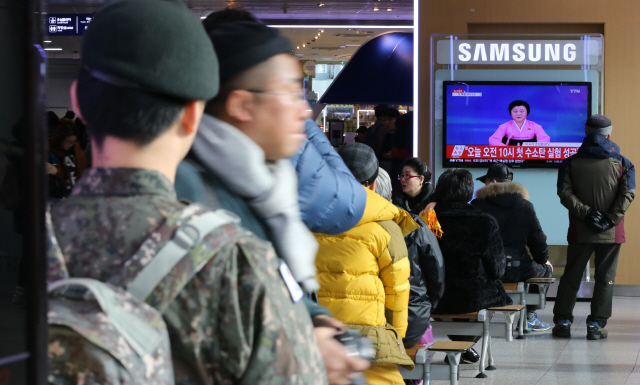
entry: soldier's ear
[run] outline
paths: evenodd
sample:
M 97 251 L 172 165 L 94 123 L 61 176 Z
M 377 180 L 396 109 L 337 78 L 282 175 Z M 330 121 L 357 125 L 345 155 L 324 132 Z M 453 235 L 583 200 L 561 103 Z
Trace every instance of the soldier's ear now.
M 204 111 L 205 105 L 205 101 L 188 101 L 186 104 L 181 117 L 181 125 L 185 131 L 186 134 L 190 135 L 196 133 Z

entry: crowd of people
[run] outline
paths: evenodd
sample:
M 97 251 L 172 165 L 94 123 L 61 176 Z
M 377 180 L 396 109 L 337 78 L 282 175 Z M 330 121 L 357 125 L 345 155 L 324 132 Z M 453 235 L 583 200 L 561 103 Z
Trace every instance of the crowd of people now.
M 355 142 L 336 151 L 310 117 L 300 89 L 303 75 L 288 40 L 244 11 L 229 9 L 211 14 L 201 25 L 181 1 L 124 0 L 107 5 L 96 15 L 83 39 L 81 71 L 71 88 L 71 100 L 80 124 L 60 120 L 49 139 L 49 173 L 62 181 L 58 201 L 50 208 L 49 282 L 78 277 L 108 283 L 117 294 L 123 291 L 161 312 L 171 348 L 171 363 L 150 355 L 145 361 L 147 376 L 172 372 L 177 384 L 348 384 L 363 373 L 368 384 L 404 384 L 397 366 L 414 367 L 405 349 L 427 338 L 430 319 L 444 313 L 464 313 L 512 303 L 501 282 L 551 275 L 545 236 L 524 186 L 514 182 L 511 170 L 501 163 L 490 168 L 474 201 L 474 182 L 468 170 L 446 169 L 433 188 L 431 171 L 423 161 L 411 156 L 412 117 L 386 105 L 375 108 L 378 121 Z M 134 376 L 121 344 L 98 344 L 101 334 L 70 333 L 59 328 L 50 333 L 49 377 L 67 383 Z M 596 203 L 578 199 L 582 187 L 565 171 L 561 198 L 573 207 L 578 222 L 587 217 L 606 223 L 608 203 L 617 201 L 610 225 L 619 225 L 635 191 L 632 164 L 617 155 L 613 156 L 621 170 L 614 194 Z M 374 354 L 370 358 L 351 353 L 342 337 L 351 329 L 370 339 Z M 162 275 L 153 262 L 173 252 L 166 245 L 183 250 Z M 83 313 L 84 327 L 75 328 L 76 314 L 59 323 L 78 332 L 91 322 L 109 322 Z M 153 270 L 156 284 L 140 295 L 138 278 Z M 592 320 L 602 335 L 606 323 L 608 300 Z M 215 231 L 198 225 L 211 216 L 228 218 Z M 528 327 L 536 331 L 549 329 L 530 308 Z M 570 308 L 559 309 L 557 326 L 571 323 Z M 89 135 L 90 163 L 86 159 L 82 142 L 84 124 Z M 475 363 L 479 356 L 472 348 L 462 358 Z M 122 309 L 131 323 L 137 312 L 129 306 Z M 195 230 L 192 245 L 180 238 Z M 476 341 L 477 337 L 451 336 L 452 340 Z M 560 285 L 571 297 L 572 280 Z M 119 329 L 123 342 L 136 338 Z M 603 122 L 586 122 L 597 130 Z M 576 159 L 573 167 L 587 167 Z

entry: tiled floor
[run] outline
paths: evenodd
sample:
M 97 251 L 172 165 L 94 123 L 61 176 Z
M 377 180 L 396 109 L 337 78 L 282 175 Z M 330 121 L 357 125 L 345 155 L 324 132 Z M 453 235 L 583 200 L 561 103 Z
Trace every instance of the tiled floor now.
M 640 384 L 640 298 L 615 297 L 613 315 L 606 328 L 610 332 L 607 340 L 591 341 L 586 340 L 586 317 L 589 313 L 589 303 L 579 301 L 574 312 L 575 320 L 572 326 L 572 339 L 559 339 L 551 337 L 551 331 L 528 334 L 527 339 L 508 342 L 503 338 L 492 339 L 496 371 L 487 371 L 488 379 L 476 379 L 478 365 L 462 364 L 459 384 L 488 385 L 506 384 L 577 385 L 602 384 L 613 385 Z M 548 302 L 546 309 L 537 312 L 539 317 L 544 322 L 552 322 L 553 302 Z M 447 339 L 434 330 L 435 340 Z M 434 381 L 439 385 L 449 383 L 442 381 Z M 436 361 L 443 359 L 436 355 Z

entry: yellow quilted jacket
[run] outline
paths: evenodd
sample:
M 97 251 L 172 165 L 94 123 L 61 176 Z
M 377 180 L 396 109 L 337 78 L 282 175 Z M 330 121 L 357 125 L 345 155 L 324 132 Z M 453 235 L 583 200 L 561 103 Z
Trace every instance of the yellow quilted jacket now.
M 420 227 L 406 211 L 400 209 L 367 188 L 367 201 L 363 217 L 355 227 L 344 233 L 336 235 L 314 234 L 319 243 L 319 249 L 316 259 L 318 278 L 321 287 L 318 293 L 319 303 L 329 309 L 335 317 L 352 327 L 358 329 L 373 340 L 377 353 L 374 363 L 396 363 L 408 366 L 412 365 L 401 346 L 395 346 L 405 335 L 408 323 L 408 305 L 410 290 L 409 278 L 410 268 L 404 236 Z

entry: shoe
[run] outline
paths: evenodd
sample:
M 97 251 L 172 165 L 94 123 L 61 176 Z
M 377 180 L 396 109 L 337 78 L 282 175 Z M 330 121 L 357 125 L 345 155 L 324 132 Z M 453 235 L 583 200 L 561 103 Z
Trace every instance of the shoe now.
M 608 331 L 601 327 L 600 326 L 597 322 L 591 321 L 587 323 L 587 339 L 590 340 L 594 340 L 603 339 L 608 337 Z
M 460 360 L 459 364 L 469 364 L 476 363 L 479 361 L 480 357 L 478 353 L 472 348 L 468 349 L 468 350 L 461 354 Z M 445 356 L 444 362 L 448 364 L 449 364 L 449 361 L 448 356 Z
M 551 327 L 549 323 L 545 323 L 540 320 L 537 315 L 537 313 L 533 313 L 533 319 L 531 320 L 527 319 L 527 328 L 532 331 L 537 332 L 548 330 Z
M 468 362 L 472 363 L 476 363 L 479 361 L 480 357 L 478 353 L 472 348 L 469 348 L 468 350 L 463 353 L 462 352 L 461 358 Z
M 554 337 L 565 338 L 571 338 L 571 321 L 564 319 L 566 320 L 560 320 L 560 322 L 555 325 L 552 330 L 552 334 Z

